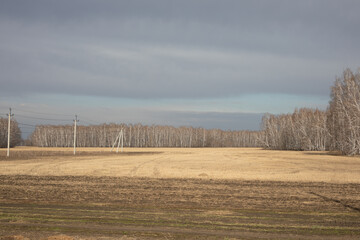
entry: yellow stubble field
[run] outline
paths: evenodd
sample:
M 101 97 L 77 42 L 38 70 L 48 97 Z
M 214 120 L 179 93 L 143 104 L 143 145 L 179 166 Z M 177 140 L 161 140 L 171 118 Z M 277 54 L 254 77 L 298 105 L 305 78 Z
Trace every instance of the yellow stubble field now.
M 325 152 L 287 151 L 276 151 L 257 148 L 125 148 L 123 153 L 110 152 L 110 148 L 77 148 L 77 154 L 73 155 L 73 148 L 49 148 L 27 147 L 18 147 L 11 150 L 11 157 L 6 159 L 6 149 L 0 149 L 0 174 L 11 175 L 62 176 L 93 176 L 132 177 L 169 178 L 194 178 L 251 180 L 311 182 L 352 183 L 360 183 L 360 157 L 349 157 L 329 154 Z

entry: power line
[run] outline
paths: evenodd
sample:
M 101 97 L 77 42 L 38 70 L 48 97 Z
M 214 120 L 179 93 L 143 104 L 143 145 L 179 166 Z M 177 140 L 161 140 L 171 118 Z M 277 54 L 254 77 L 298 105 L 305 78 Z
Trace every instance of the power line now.
M 14 109 L 17 111 L 30 113 L 43 115 L 47 115 L 62 116 L 67 116 L 71 117 L 74 115 L 64 114 L 48 113 L 37 112 L 25 110 Z
M 69 119 L 58 119 L 50 118 L 52 119 L 48 118 L 44 118 L 34 117 L 26 116 L 17 114 L 15 115 L 23 118 L 34 119 L 41 120 L 56 121 L 73 121 Z
M 92 125 L 95 124 L 82 119 L 82 122 Z M 96 122 L 96 124 L 97 124 L 97 123 Z
M 73 121 L 69 119 L 48 118 L 38 117 L 29 116 L 20 114 L 16 114 L 17 117 L 24 118 L 40 120 L 55 121 Z M 31 113 L 36 114 L 45 115 L 64 116 L 72 116 L 74 115 L 62 114 L 50 113 L 38 112 L 26 110 L 19 109 L 15 109 L 16 111 L 21 112 Z M 86 118 L 81 117 L 81 120 L 85 123 L 89 124 L 90 125 L 98 124 L 99 125 L 104 124 L 104 122 L 100 122 L 96 121 Z M 1 113 L 0 115 L 5 117 L 8 115 Z
M 87 118 L 85 118 L 81 116 L 81 121 L 89 124 L 103 124 L 99 122 L 98 121 L 94 121 Z
M 21 130 L 25 129 L 26 130 L 33 131 L 36 129 L 33 127 L 24 126 L 20 127 Z
M 27 124 L 18 122 L 19 125 L 29 126 L 34 127 L 36 127 L 36 125 Z

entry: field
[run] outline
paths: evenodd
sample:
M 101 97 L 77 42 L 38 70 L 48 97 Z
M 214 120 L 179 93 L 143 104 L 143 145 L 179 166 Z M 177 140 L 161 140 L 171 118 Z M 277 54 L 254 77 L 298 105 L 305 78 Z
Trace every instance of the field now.
M 79 148 L 75 157 L 70 148 L 48 148 L 20 147 L 11 150 L 11 157 L 7 160 L 5 148 L 0 150 L 0 235 L 0 239 L 92 239 L 360 239 L 360 158 L 339 156 L 325 152 L 270 151 L 261 149 L 243 148 L 176 149 L 172 148 L 146 149 L 125 149 L 123 153 L 109 153 L 110 149 L 100 148 Z

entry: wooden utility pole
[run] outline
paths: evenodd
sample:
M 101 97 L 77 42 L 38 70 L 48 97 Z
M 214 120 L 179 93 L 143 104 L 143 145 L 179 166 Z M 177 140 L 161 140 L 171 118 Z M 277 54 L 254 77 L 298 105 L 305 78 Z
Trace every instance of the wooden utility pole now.
M 77 128 L 77 122 L 79 122 L 78 118 L 77 120 L 77 115 L 75 115 L 74 126 L 74 156 L 76 153 L 76 142 Z
M 119 140 L 117 150 L 117 154 L 119 152 L 120 140 L 121 142 L 121 152 L 123 152 L 123 131 L 122 128 L 119 134 Z
M 11 108 L 9 108 L 9 114 L 7 114 L 8 118 L 8 137 L 7 152 L 7 157 L 9 157 L 10 153 L 10 139 L 11 135 L 10 133 L 11 129 L 10 124 L 11 126 L 11 117 L 15 114 L 11 114 Z
M 111 151 L 112 152 L 114 148 L 117 141 L 118 141 L 117 152 L 116 150 L 117 154 L 119 151 L 120 143 L 121 141 L 121 152 L 123 152 L 123 131 L 122 128 L 118 135 L 113 144 Z

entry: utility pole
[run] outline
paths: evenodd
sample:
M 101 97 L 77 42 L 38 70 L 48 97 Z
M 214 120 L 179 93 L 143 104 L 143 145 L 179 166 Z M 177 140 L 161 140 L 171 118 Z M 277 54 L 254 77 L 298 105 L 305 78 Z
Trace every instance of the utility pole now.
M 78 118 L 77 120 L 77 115 L 75 115 L 74 126 L 74 156 L 76 153 L 76 142 L 77 128 L 77 122 L 79 122 Z
M 7 152 L 7 157 L 9 157 L 10 153 L 10 138 L 11 134 L 10 133 L 11 129 L 10 124 L 11 126 L 11 117 L 15 115 L 13 114 L 11 114 L 11 108 L 9 108 L 9 114 L 7 114 L 8 118 L 8 137 Z
M 123 131 L 122 128 L 119 134 L 119 140 L 117 150 L 117 154 L 119 151 L 120 141 L 121 143 L 121 152 L 123 152 Z
M 111 151 L 112 152 L 114 148 L 117 141 L 118 141 L 117 152 L 116 150 L 117 154 L 119 152 L 120 142 L 121 144 L 121 152 L 123 152 L 123 131 L 122 128 L 118 135 L 113 144 Z

